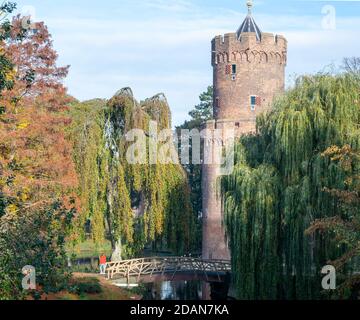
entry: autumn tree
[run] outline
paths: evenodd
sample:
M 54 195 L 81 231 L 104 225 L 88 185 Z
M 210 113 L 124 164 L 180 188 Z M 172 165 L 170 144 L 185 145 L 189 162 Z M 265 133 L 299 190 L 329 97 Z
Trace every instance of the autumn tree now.
M 3 176 L 7 182 L 4 186 L 4 191 L 10 198 L 8 209 L 15 209 L 19 205 L 28 206 L 49 201 L 57 196 L 62 196 L 65 189 L 71 188 L 76 182 L 76 177 L 71 157 L 71 145 L 65 140 L 64 127 L 70 123 L 70 119 L 66 117 L 62 113 L 71 99 L 66 95 L 66 90 L 62 82 L 68 71 L 68 67 L 56 67 L 57 54 L 52 45 L 51 37 L 44 23 L 36 23 L 36 29 L 22 30 L 22 17 L 18 16 L 12 20 L 12 28 L 4 48 L 5 54 L 15 67 L 16 73 L 13 85 L 2 93 L 3 112 L 0 119 L 2 124 L 0 131 L 2 154 L 0 160 L 3 170 Z
M 37 281 L 46 290 L 60 289 L 64 280 L 65 253 L 64 246 L 71 220 L 75 214 L 76 196 L 73 190 L 76 186 L 77 180 L 72 157 L 72 149 L 65 135 L 65 129 L 71 120 L 63 114 L 70 100 L 62 83 L 69 67 L 56 67 L 57 54 L 52 45 L 51 37 L 44 23 L 35 23 L 36 29 L 23 28 L 22 18 L 18 16 L 11 21 L 3 24 L 1 48 L 1 61 L 9 69 L 4 71 L 1 79 L 0 148 L 0 299 L 22 297 L 20 284 L 21 270 L 24 264 L 35 266 L 38 274 Z

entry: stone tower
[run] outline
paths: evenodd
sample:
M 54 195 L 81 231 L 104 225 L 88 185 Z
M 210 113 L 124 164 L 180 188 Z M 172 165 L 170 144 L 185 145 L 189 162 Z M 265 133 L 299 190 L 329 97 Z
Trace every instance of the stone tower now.
M 204 127 L 209 132 L 219 129 L 233 129 L 235 133 L 235 138 L 255 131 L 257 115 L 269 109 L 275 96 L 283 92 L 285 85 L 285 69 L 287 61 L 287 40 L 282 36 L 266 33 L 262 33 L 252 17 L 252 1 L 247 1 L 248 14 L 236 33 L 229 33 L 222 36 L 216 36 L 212 41 L 212 55 L 214 98 L 214 120 L 206 123 Z M 203 164 L 203 178 L 202 182 L 203 198 L 203 248 L 202 253 L 203 259 L 230 259 L 229 251 L 225 237 L 223 222 L 223 213 L 221 199 L 219 195 L 219 187 L 220 165 L 216 164 Z M 212 146 L 214 152 L 221 153 L 226 142 L 221 145 Z M 213 139 L 212 143 L 217 144 Z

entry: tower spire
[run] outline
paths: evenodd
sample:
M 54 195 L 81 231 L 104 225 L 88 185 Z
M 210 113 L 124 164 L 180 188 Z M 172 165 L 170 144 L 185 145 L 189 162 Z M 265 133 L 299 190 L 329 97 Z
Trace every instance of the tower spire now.
M 248 0 L 247 3 L 248 10 L 248 14 L 251 15 L 252 13 L 253 1 L 252 0 Z
M 246 5 L 247 3 L 248 10 L 248 14 L 240 27 L 237 32 L 237 36 L 239 40 L 240 38 L 242 33 L 247 32 L 254 32 L 256 35 L 257 42 L 261 40 L 261 31 L 257 25 L 252 15 L 253 0 L 247 0 Z

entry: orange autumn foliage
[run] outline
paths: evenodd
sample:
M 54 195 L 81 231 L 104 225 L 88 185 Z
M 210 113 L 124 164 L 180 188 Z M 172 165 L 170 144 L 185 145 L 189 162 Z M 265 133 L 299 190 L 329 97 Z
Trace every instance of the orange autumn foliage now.
M 78 202 L 74 191 L 77 184 L 77 178 L 72 158 L 72 145 L 66 140 L 65 129 L 71 120 L 63 114 L 72 98 L 66 94 L 66 89 L 62 83 L 68 72 L 68 67 L 56 67 L 57 54 L 52 45 L 51 37 L 44 23 L 36 23 L 36 31 L 28 30 L 24 36 L 19 38 L 18 35 L 21 30 L 21 16 L 13 18 L 13 30 L 11 39 L 5 43 L 5 50 L 8 57 L 16 66 L 16 79 L 12 90 L 5 90 L 0 98 L 0 104 L 4 110 L 0 116 L 0 190 L 9 200 L 8 211 L 15 211 L 19 208 L 45 205 L 59 199 L 68 207 L 78 207 Z

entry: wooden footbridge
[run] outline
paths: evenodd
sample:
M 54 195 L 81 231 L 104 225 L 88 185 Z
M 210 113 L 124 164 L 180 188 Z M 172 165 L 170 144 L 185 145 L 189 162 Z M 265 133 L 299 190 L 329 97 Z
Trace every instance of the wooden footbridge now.
M 153 282 L 159 280 L 202 280 L 212 282 L 223 282 L 227 274 L 231 274 L 231 265 L 230 261 L 222 260 L 205 260 L 188 257 L 152 257 L 148 258 L 144 258 L 107 263 L 106 274 L 108 280 L 126 281 L 128 284 L 132 282 L 140 283 L 141 282 Z

